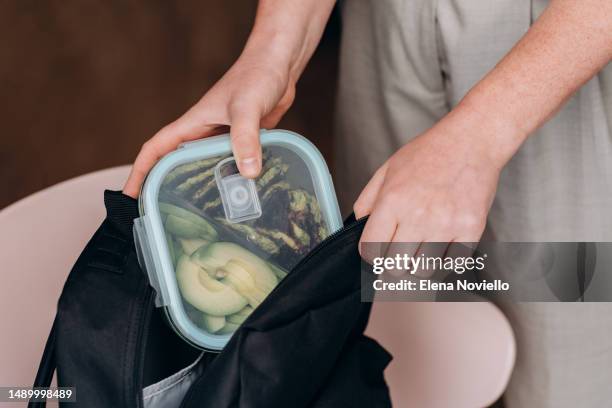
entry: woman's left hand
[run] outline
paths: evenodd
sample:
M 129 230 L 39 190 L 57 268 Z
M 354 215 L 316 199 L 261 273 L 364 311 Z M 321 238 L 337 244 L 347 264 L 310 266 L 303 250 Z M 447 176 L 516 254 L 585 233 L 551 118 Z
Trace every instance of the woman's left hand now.
M 527 137 L 553 115 L 571 95 L 612 60 L 612 3 L 608 0 L 594 0 L 575 2 L 564 0 L 552 0 L 544 12 L 515 46 L 482 80 L 473 87 L 453 111 L 429 130 L 400 149 L 379 169 L 361 194 L 354 206 L 356 217 L 371 214 L 360 242 L 477 242 L 482 234 L 488 213 L 494 197 L 500 172 Z
M 506 160 L 505 156 L 499 154 L 500 148 L 495 146 L 497 135 L 485 134 L 477 121 L 465 121 L 460 114 L 451 113 L 428 131 L 415 138 L 399 150 L 379 168 L 365 188 L 354 205 L 356 218 L 370 215 L 361 239 L 360 247 L 363 256 L 363 242 L 384 243 L 391 242 L 413 243 L 415 253 L 420 243 L 429 242 L 478 242 L 485 227 L 487 215 L 495 195 L 499 174 Z

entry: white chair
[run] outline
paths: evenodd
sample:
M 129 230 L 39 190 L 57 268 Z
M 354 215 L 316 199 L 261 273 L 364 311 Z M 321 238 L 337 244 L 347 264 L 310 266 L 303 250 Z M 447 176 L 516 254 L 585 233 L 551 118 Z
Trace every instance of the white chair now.
M 103 189 L 121 189 L 129 172 L 130 166 L 122 166 L 92 173 L 71 179 L 48 188 L 27 197 L 0 211 L 0 320 L 3 326 L 0 330 L 0 384 L 4 386 L 31 386 L 55 314 L 57 301 L 67 276 L 78 256 L 105 216 Z
M 515 353 L 515 342 L 513 333 L 508 321 L 496 306 L 483 302 L 463 303 L 375 302 L 366 333 L 375 339 L 393 355 L 393 360 L 385 372 L 394 407 L 409 408 L 477 408 L 490 406 L 500 397 L 507 385 L 514 365 Z
M 120 189 L 129 172 L 129 165 L 92 173 L 66 181 L 34 194 L 0 211 L 0 320 L 3 326 L 0 332 L 0 385 L 28 386 L 32 383 L 56 309 L 57 300 L 68 273 L 79 254 L 104 217 L 103 189 Z M 514 362 L 515 348 L 513 334 L 507 321 L 498 309 L 488 303 L 444 304 L 418 303 L 375 303 L 368 332 L 395 356 L 386 373 L 394 405 L 398 407 L 439 408 L 465 408 L 483 407 L 495 401 L 505 389 Z

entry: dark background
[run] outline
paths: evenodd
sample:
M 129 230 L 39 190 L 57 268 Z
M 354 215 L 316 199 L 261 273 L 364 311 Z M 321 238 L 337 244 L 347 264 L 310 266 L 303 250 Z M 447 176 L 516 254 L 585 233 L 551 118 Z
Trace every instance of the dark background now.
M 66 179 L 92 171 L 132 162 L 143 143 L 165 124 L 175 119 L 200 98 L 237 58 L 248 35 L 255 15 L 257 0 L 150 0 L 132 1 L 90 0 L 5 0 L 0 2 L 0 177 L 1 183 L 0 208 L 36 191 Z M 337 15 L 334 15 L 321 44 L 298 85 L 296 101 L 279 126 L 306 135 L 318 146 L 331 164 L 331 140 L 339 32 Z

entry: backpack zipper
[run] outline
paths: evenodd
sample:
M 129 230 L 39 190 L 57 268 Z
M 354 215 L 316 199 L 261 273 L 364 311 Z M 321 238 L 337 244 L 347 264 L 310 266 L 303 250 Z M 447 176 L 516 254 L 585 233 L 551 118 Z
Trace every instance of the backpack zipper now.
M 339 236 L 357 227 L 359 227 L 366 223 L 368 219 L 367 215 L 366 217 L 363 217 L 344 226 L 340 229 L 334 232 L 318 244 L 303 258 L 289 271 L 289 274 L 305 263 L 316 254 L 332 241 Z

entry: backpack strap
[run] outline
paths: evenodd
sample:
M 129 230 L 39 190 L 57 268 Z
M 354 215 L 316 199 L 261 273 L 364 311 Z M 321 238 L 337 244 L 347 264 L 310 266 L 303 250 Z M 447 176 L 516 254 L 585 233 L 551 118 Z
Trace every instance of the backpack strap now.
M 37 387 L 48 388 L 52 381 L 53 375 L 56 369 L 57 364 L 55 356 L 56 332 L 56 322 L 54 321 L 49 336 L 47 340 L 41 360 L 34 382 L 33 387 Z M 28 408 L 41 408 L 46 407 L 46 401 L 34 401 L 30 400 L 28 404 Z

